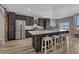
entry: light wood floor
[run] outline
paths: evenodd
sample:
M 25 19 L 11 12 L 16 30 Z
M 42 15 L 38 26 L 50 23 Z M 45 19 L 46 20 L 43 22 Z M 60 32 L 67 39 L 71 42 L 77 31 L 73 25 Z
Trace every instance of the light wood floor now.
M 33 48 L 32 47 L 32 39 L 30 38 L 27 39 L 17 40 L 10 41 L 0 46 L 0 54 L 23 54 L 21 53 L 25 54 L 28 53 L 26 54 L 33 53 L 34 55 L 35 52 Z
M 73 54 L 79 54 L 79 39 L 75 39 L 72 43 L 72 45 L 70 53 Z
M 32 38 L 27 38 L 29 39 L 16 40 L 10 41 L 2 45 L 0 45 L 0 54 L 36 54 L 36 53 L 33 48 L 32 45 Z M 72 43 L 73 43 L 71 49 L 70 54 L 78 54 L 79 52 L 79 39 L 75 39 Z M 66 46 L 65 46 L 61 48 L 56 51 L 55 54 L 66 54 L 67 53 Z M 53 54 L 53 52 L 49 53 L 47 54 Z M 37 53 L 40 54 L 42 53 Z M 62 50 L 63 50 L 63 51 L 62 52 Z

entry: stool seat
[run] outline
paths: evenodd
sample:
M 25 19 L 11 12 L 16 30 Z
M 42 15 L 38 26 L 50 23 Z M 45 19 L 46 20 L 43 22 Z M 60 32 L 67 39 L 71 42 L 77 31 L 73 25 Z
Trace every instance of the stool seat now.
M 43 40 L 48 41 L 48 40 L 52 40 L 52 37 L 44 37 Z

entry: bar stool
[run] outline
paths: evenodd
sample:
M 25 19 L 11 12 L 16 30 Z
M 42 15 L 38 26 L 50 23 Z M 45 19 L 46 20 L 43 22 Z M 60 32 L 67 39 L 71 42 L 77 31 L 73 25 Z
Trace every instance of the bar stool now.
M 62 46 L 66 45 L 66 35 L 65 34 L 61 34 L 60 37 L 62 45 Z
M 60 36 L 61 35 L 55 35 L 53 36 L 54 44 L 54 50 L 58 50 L 56 49 L 60 48 L 61 43 Z
M 55 36 L 52 36 L 53 43 L 53 47 L 54 51 L 56 50 L 56 46 L 54 45 L 56 45 L 56 41 Z
M 48 37 L 43 37 L 42 42 L 41 50 L 43 53 L 43 50 L 45 54 L 50 51 L 53 51 L 53 44 L 52 37 L 46 36 Z

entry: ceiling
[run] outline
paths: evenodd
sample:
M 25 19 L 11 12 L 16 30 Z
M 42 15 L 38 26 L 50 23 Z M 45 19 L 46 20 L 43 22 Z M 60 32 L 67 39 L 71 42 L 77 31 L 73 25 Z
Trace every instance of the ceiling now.
M 32 16 L 36 17 L 40 17 L 53 18 L 53 7 L 56 5 L 54 4 L 3 4 L 3 5 L 8 11 L 15 12 L 19 14 L 29 15 Z

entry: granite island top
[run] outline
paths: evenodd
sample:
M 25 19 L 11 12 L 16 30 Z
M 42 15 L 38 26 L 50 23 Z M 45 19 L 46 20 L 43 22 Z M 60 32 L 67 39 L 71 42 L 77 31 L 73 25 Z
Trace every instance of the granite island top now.
M 60 32 L 67 31 L 65 30 L 61 30 L 63 31 L 57 30 L 52 31 L 54 30 L 36 30 L 34 31 L 28 31 L 30 34 L 35 35 L 45 34 L 50 33 Z

